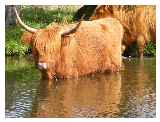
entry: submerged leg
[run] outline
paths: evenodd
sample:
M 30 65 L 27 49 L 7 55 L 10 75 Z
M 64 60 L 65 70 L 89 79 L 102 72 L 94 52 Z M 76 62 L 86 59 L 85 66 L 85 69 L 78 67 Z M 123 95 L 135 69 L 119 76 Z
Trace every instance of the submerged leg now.
M 121 50 L 122 55 L 123 54 L 126 48 L 127 47 L 123 44 L 122 43 Z
M 145 39 L 143 35 L 139 35 L 137 39 L 137 42 L 139 50 L 139 54 L 141 61 L 143 59 L 143 55 L 145 46 Z
M 53 79 L 53 76 L 51 72 L 49 71 L 41 71 L 41 79 L 44 80 L 48 80 L 49 81 Z

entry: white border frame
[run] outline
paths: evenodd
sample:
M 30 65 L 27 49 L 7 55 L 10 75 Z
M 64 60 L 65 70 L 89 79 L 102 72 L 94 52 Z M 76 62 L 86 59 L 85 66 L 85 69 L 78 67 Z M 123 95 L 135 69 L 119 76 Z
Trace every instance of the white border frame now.
M 114 5 L 152 5 L 157 3 L 157 0 L 56 0 L 58 1 L 54 0 L 44 0 L 46 1 L 42 0 L 4 0 L 4 2 L 3 3 L 7 5 L 101 5 L 105 4 Z
M 18 122 L 19 121 L 27 121 L 25 122 L 32 121 L 38 121 L 40 122 L 46 120 L 50 122 L 53 121 L 74 121 L 87 121 L 85 120 L 92 121 L 111 121 L 109 120 L 116 121 L 131 121 L 131 122 L 136 120 L 138 121 L 142 121 L 144 120 L 149 122 L 154 121 L 158 121 L 160 117 L 160 63 L 159 65 L 160 59 L 160 36 L 157 34 L 160 34 L 160 0 L 94 0 L 96 1 L 90 0 L 4 0 L 0 2 L 0 13 L 1 17 L 0 22 L 0 28 L 1 26 L 0 32 L 1 36 L 0 37 L 1 38 L 0 43 L 0 76 L 0 90 L 1 88 L 0 97 L 0 121 L 4 121 L 4 120 L 8 122 L 9 121 L 13 122 L 14 121 Z M 87 119 L 83 118 L 79 119 L 59 119 L 61 118 L 53 119 L 50 118 L 46 119 L 41 119 L 33 118 L 35 119 L 30 118 L 26 119 L 26 118 L 21 119 L 19 118 L 5 118 L 5 5 L 104 5 L 102 4 L 115 5 L 156 5 L 156 18 L 157 16 L 156 23 L 156 30 L 157 28 L 156 35 L 157 35 L 156 40 L 156 118 L 109 118 L 105 118 Z

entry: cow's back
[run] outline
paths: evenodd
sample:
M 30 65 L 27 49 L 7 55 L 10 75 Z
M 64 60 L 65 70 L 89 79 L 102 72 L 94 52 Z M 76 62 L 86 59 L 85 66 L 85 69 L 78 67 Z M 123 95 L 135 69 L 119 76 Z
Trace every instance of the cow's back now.
M 78 28 L 76 32 L 70 35 L 66 36 L 62 42 L 61 55 L 61 61 L 60 65 L 58 69 L 59 74 L 65 76 L 78 76 L 87 74 L 95 72 L 101 72 L 106 70 L 111 71 L 117 71 L 120 69 L 121 65 L 121 42 L 123 35 L 123 28 L 119 21 L 113 18 L 104 18 L 106 19 L 101 19 L 93 21 L 84 21 L 82 22 L 80 27 Z

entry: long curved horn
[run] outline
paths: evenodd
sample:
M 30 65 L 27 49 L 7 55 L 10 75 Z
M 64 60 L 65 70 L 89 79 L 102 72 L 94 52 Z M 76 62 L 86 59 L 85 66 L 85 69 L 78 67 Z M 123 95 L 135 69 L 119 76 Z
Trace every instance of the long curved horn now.
M 72 33 L 75 32 L 80 25 L 81 24 L 81 20 L 80 22 L 73 26 L 73 27 L 63 31 L 61 31 L 61 35 L 64 36 Z
M 30 27 L 25 24 L 23 23 L 25 22 L 22 22 L 21 18 L 20 18 L 16 9 L 16 7 L 14 7 L 14 12 L 15 10 L 16 17 L 20 25 L 26 30 L 32 33 L 34 33 L 38 30 L 34 28 L 32 28 Z
M 67 30 L 62 31 L 61 34 L 63 36 L 70 34 L 76 31 L 77 29 L 78 27 L 79 29 L 79 25 L 80 26 L 85 15 L 83 15 L 78 23 L 71 28 L 70 28 Z

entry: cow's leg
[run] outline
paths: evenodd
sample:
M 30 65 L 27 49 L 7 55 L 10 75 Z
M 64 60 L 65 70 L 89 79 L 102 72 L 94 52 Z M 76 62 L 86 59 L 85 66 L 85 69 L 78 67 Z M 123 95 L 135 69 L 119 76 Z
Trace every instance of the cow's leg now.
M 126 48 L 127 47 L 123 44 L 122 43 L 121 50 L 122 55 L 123 54 Z
M 145 46 L 145 39 L 143 35 L 139 35 L 137 38 L 137 42 L 139 50 L 139 54 L 141 61 L 143 59 L 143 55 Z
M 48 80 L 48 81 L 52 80 L 53 76 L 51 72 L 49 71 L 41 71 L 41 79 L 44 80 Z

